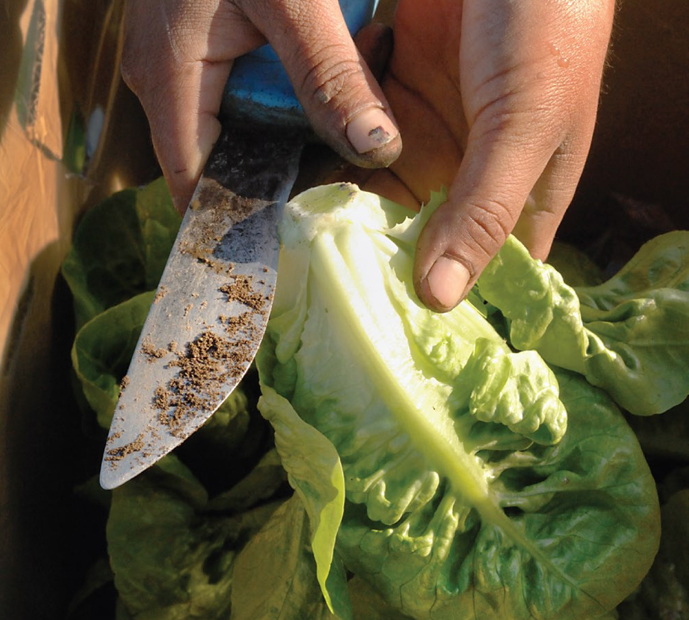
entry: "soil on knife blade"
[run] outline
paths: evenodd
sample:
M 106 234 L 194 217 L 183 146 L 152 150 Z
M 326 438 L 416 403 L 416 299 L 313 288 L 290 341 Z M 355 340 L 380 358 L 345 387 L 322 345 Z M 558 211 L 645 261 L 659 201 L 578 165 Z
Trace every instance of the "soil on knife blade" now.
M 253 288 L 252 276 L 230 276 L 230 281 L 218 290 L 226 295 L 228 303 L 237 302 L 250 309 L 239 314 L 228 316 L 222 315 L 217 318 L 223 327 L 224 335 L 207 329 L 185 347 L 184 351 L 177 351 L 177 343 L 170 343 L 167 350 L 175 352 L 177 356 L 169 365 L 179 369 L 178 375 L 166 385 L 157 387 L 153 402 L 159 411 L 158 421 L 161 425 L 166 426 L 173 435 L 184 437 L 188 435 L 187 424 L 199 414 L 214 410 L 227 394 L 227 385 L 239 381 L 253 360 L 257 339 L 260 335 L 254 323 L 256 313 L 265 319 L 270 297 Z
M 260 287 L 254 288 L 254 276 L 233 274 L 234 264 L 214 259 L 212 249 L 219 242 L 215 219 L 222 216 L 216 213 L 197 230 L 196 239 L 180 248 L 217 273 L 227 273 L 228 281 L 217 290 L 226 296 L 227 303 L 246 308 L 244 312 L 218 316 L 221 332 L 207 326 L 203 332 L 182 348 L 177 342 L 171 342 L 162 347 L 152 341 L 150 335 L 142 339 L 141 350 L 147 361 L 154 363 L 169 355 L 173 357 L 167 364 L 178 369 L 176 376 L 165 384 L 157 387 L 153 396 L 153 405 L 158 412 L 157 423 L 175 437 L 184 439 L 200 426 L 194 422 L 200 414 L 205 419 L 226 397 L 229 386 L 238 382 L 250 366 L 262 331 L 259 326 L 265 325 L 273 291 L 265 288 L 265 280 L 259 280 Z M 145 457 L 147 449 L 141 437 L 137 437 L 133 442 L 107 450 L 107 460 L 116 461 L 137 452 Z M 159 302 L 169 291 L 162 286 L 157 293 L 153 303 Z M 183 317 L 187 318 L 194 305 L 189 303 L 183 310 Z M 155 435 L 155 428 L 151 427 L 148 434 Z

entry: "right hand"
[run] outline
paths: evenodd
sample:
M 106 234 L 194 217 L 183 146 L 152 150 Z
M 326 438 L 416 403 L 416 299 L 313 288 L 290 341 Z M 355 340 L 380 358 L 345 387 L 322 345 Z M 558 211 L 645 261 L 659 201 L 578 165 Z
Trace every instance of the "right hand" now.
M 428 220 L 418 239 L 414 269 L 414 287 L 422 302 L 436 311 L 447 311 L 462 300 L 510 233 L 521 239 L 534 258 L 546 259 L 559 224 L 571 201 L 584 166 L 594 130 L 601 81 L 614 14 L 614 0 L 399 0 L 394 25 L 394 48 L 382 86 L 397 117 L 405 143 L 403 154 L 386 170 L 377 170 L 362 184 L 369 171 L 357 170 L 355 179 L 367 189 L 414 208 L 427 201 L 431 190 L 447 189 L 447 199 Z
M 401 139 L 383 92 L 356 48 L 344 22 L 338 0 L 126 0 L 122 73 L 127 84 L 139 98 L 149 121 L 154 148 L 178 211 L 185 211 L 212 147 L 220 134 L 220 124 L 217 118 L 224 88 L 234 59 L 268 42 L 272 45 L 282 62 L 303 108 L 316 133 L 332 148 L 350 162 L 363 167 L 385 167 L 397 158 L 401 150 Z

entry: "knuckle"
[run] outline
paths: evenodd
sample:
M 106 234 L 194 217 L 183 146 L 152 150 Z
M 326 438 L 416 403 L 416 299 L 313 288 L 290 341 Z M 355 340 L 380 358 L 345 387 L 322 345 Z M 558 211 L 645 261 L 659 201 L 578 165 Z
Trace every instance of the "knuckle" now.
M 153 94 L 161 90 L 165 90 L 165 86 L 171 79 L 171 68 L 168 63 L 152 54 L 142 56 L 140 51 L 133 49 L 126 52 L 124 50 L 120 61 L 120 73 L 123 80 L 129 88 L 139 99 L 146 100 Z
M 135 27 L 125 33 L 119 65 L 120 74 L 125 83 L 134 93 L 138 95 L 145 90 L 151 78 L 155 73 L 153 69 L 160 52 L 154 45 L 152 38 L 143 37 L 139 29 Z
M 466 237 L 466 244 L 471 247 L 473 251 L 484 259 L 489 259 L 499 250 L 509 235 L 514 225 L 514 218 L 509 208 L 501 202 L 493 199 L 479 204 L 475 203 L 470 205 L 467 211 L 467 222 L 462 235 Z
M 361 67 L 358 61 L 347 58 L 349 50 L 345 50 L 342 45 L 330 45 L 323 49 L 316 55 L 309 59 L 309 67 L 304 76 L 302 87 L 304 94 L 308 97 L 322 105 L 328 105 L 331 101 L 340 99 L 344 93 L 349 97 L 356 88 L 355 78 L 360 74 Z
M 142 65 L 140 54 L 130 46 L 125 46 L 123 49 L 119 67 L 121 76 L 127 86 L 135 93 L 141 89 L 145 80 L 145 72 Z
M 563 115 L 553 116 L 547 105 L 541 106 L 536 105 L 522 110 L 495 110 L 485 122 L 480 139 L 486 144 L 498 148 L 508 148 L 530 154 L 544 148 L 554 149 L 562 140 L 565 134 L 568 123 Z
M 523 148 L 530 150 L 545 145 L 553 148 L 562 141 L 581 113 L 581 99 L 562 92 L 561 88 L 552 85 L 543 87 L 508 90 L 488 100 L 473 116 L 472 130 L 476 136 L 487 144 L 506 144 L 514 148 Z
M 212 17 L 206 5 L 185 2 L 167 4 L 161 3 L 158 13 L 152 16 L 144 8 L 138 7 L 134 8 L 125 16 L 124 31 L 124 38 L 119 66 L 121 75 L 124 81 L 135 94 L 143 93 L 153 84 L 160 86 L 159 82 L 168 79 L 177 73 L 181 64 L 196 60 L 199 38 L 198 33 L 207 29 Z

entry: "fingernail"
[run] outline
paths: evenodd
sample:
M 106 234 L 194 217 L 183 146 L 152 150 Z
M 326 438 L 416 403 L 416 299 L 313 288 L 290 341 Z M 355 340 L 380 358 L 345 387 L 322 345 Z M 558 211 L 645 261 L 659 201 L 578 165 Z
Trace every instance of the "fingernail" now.
M 361 154 L 366 153 L 385 145 L 395 138 L 399 133 L 397 128 L 385 112 L 385 111 L 379 108 L 370 108 L 363 111 L 349 121 L 346 128 L 346 135 L 349 141 L 356 151 Z
M 439 257 L 431 268 L 427 276 L 427 283 L 431 294 L 442 308 L 450 309 L 456 306 L 460 301 L 469 281 L 470 275 L 466 267 L 456 260 L 443 256 Z

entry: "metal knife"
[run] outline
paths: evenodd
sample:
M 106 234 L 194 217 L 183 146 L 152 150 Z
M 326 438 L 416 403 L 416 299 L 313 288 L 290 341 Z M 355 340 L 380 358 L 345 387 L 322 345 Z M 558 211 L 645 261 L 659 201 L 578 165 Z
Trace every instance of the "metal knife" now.
M 134 477 L 158 461 L 202 426 L 226 399 L 248 370 L 262 339 L 270 312 L 276 283 L 279 246 L 276 228 L 298 172 L 300 155 L 309 127 L 273 49 L 266 46 L 236 61 L 224 93 L 222 110 L 223 128 L 187 210 L 123 383 L 103 455 L 100 478 L 102 488 L 113 489 Z M 378 0 L 341 0 L 341 7 L 351 33 L 356 31 L 372 17 Z

